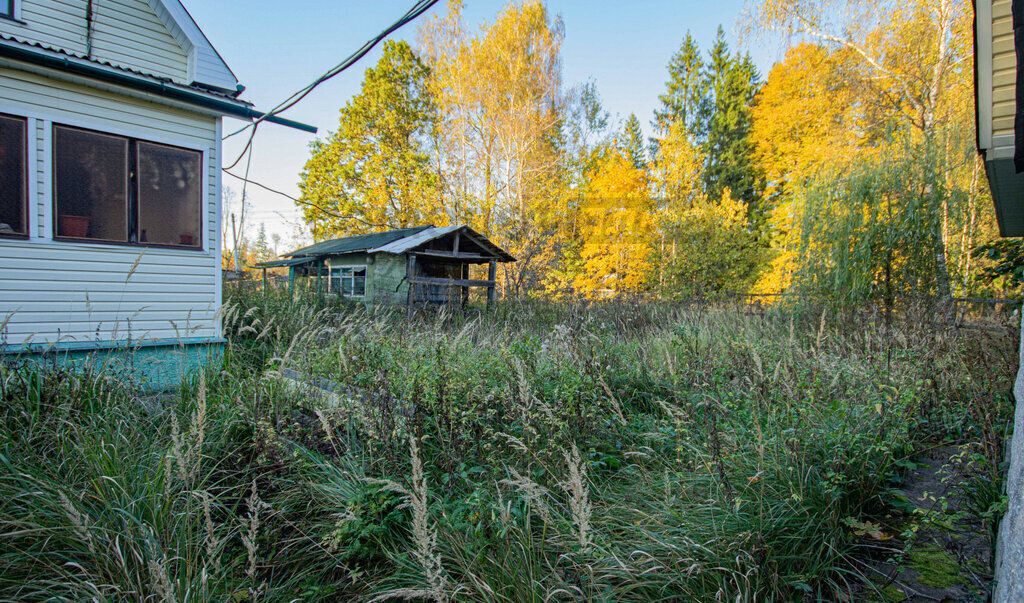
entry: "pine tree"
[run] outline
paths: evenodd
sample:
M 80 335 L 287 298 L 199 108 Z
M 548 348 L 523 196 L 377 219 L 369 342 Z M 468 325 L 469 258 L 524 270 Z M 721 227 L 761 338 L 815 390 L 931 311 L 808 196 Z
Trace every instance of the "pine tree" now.
M 643 136 L 639 120 L 635 114 L 631 113 L 624 126 L 623 139 L 623 150 L 625 154 L 630 160 L 636 169 L 645 169 L 647 165 L 647 158 L 643 140 Z
M 256 259 L 259 261 L 267 261 L 273 258 L 273 254 L 269 248 L 265 226 L 265 224 L 261 222 L 260 226 L 255 244 L 255 249 Z

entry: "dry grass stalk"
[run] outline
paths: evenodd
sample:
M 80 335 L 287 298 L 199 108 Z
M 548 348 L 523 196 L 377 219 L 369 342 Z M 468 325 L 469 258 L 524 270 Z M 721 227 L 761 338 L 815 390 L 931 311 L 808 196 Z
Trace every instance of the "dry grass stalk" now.
M 437 537 L 436 525 L 430 521 L 428 502 L 428 489 L 417 442 L 414 437 L 410 437 L 410 447 L 412 474 L 411 489 L 406 488 L 390 480 L 380 480 L 370 479 L 366 481 L 382 486 L 384 490 L 395 492 L 405 498 L 404 506 L 412 510 L 412 533 L 415 547 L 413 554 L 423 571 L 427 584 L 427 589 L 402 589 L 391 591 L 373 599 L 375 601 L 397 598 L 426 598 L 439 602 L 448 600 L 447 578 L 444 574 L 441 557 L 436 551 Z
M 511 479 L 503 480 L 501 483 L 510 487 L 523 494 L 526 498 L 527 502 L 538 515 L 545 524 L 552 524 L 552 519 L 551 514 L 545 499 L 549 494 L 546 488 L 521 474 L 513 468 L 509 468 Z
M 92 554 L 96 553 L 92 536 L 88 528 L 88 520 L 79 512 L 70 499 L 63 491 L 59 491 L 58 495 L 65 513 L 73 528 L 73 531 L 80 540 L 85 543 Z
M 569 471 L 569 479 L 562 483 L 561 487 L 570 495 L 569 504 L 577 534 L 577 537 L 581 550 L 586 551 L 590 548 L 591 543 L 590 534 L 590 521 L 592 513 L 592 505 L 589 499 L 589 490 L 586 473 L 586 466 L 575 443 L 571 443 L 570 451 L 562 453 Z
M 251 483 L 250 495 L 246 502 L 249 509 L 247 527 L 247 531 L 241 535 L 242 542 L 247 552 L 247 566 L 246 575 L 251 581 L 255 580 L 257 561 L 257 551 L 256 537 L 260 523 L 259 516 L 260 508 L 263 504 L 258 494 L 255 479 Z
M 174 603 L 177 597 L 168 572 L 168 561 L 166 556 L 156 543 L 154 535 L 150 529 L 150 537 L 146 539 L 146 544 L 148 555 L 147 567 L 150 578 L 150 585 L 158 600 L 167 603 Z

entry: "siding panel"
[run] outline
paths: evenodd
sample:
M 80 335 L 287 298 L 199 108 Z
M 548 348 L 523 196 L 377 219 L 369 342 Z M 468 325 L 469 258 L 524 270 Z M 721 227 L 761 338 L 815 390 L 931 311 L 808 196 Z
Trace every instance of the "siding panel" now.
M 102 341 L 111 339 L 138 338 L 216 337 L 221 333 L 216 313 L 220 282 L 216 216 L 216 176 L 219 162 L 216 118 L 12 70 L 0 69 L 0 110 L 35 117 L 36 154 L 33 162 L 36 191 L 32 210 L 33 230 L 42 240 L 24 241 L 0 239 L 0 317 L 10 316 L 3 338 L 10 345 L 64 341 Z M 54 121 L 199 149 L 205 152 L 204 250 L 199 251 L 63 242 L 47 238 L 52 192 L 48 172 L 52 148 L 49 134 Z
M 1010 0 L 998 0 L 992 3 L 992 31 L 993 45 L 992 80 L 993 84 L 992 99 L 993 138 L 1008 135 L 1012 138 L 1014 131 L 1014 116 L 1016 111 L 1015 94 L 1016 70 L 1016 60 L 1013 42 L 1011 4 Z
M 91 57 L 115 65 L 174 80 L 179 83 L 188 84 L 188 52 L 174 37 L 147 0 L 104 0 L 94 3 Z M 86 22 L 87 0 L 32 0 L 25 2 L 22 8 L 22 23 L 0 19 L 0 32 L 23 42 L 37 43 L 49 48 L 63 50 L 83 57 L 89 53 Z

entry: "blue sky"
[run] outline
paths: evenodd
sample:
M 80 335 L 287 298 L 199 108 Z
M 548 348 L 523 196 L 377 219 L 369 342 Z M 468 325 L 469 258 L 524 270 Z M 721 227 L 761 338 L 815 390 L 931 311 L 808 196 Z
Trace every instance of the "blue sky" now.
M 668 61 L 689 29 L 703 49 L 709 48 L 718 26 L 722 25 L 732 48 L 750 52 L 765 78 L 772 63 L 779 58 L 779 51 L 759 43 L 740 45 L 737 26 L 747 6 L 746 0 L 636 0 L 628 2 L 606 2 L 598 0 L 548 0 L 549 12 L 560 15 L 566 27 L 562 51 L 564 82 L 569 85 L 594 79 L 606 109 L 622 120 L 634 111 L 647 131 L 659 94 L 663 92 Z M 408 10 L 413 0 L 295 0 L 283 3 L 279 0 L 183 0 L 184 4 L 246 88 L 243 98 L 255 103 L 257 109 L 269 109 L 337 63 Z M 249 178 L 296 196 L 298 175 L 308 156 L 308 144 L 315 136 L 271 124 L 259 128 Z M 358 64 L 322 86 L 283 116 L 319 127 L 321 137 L 337 127 L 338 110 L 359 90 L 364 70 L 379 59 L 379 46 Z M 254 236 L 260 222 L 288 242 L 299 213 L 292 201 L 249 186 L 252 216 L 248 233 Z M 491 21 L 506 4 L 506 0 L 466 0 L 464 13 L 469 26 Z M 225 161 L 233 161 L 240 151 L 241 136 L 225 141 Z M 408 25 L 391 37 L 415 42 L 418 22 Z M 447 13 L 447 4 L 442 0 L 425 16 Z M 224 184 L 240 191 L 240 182 L 225 175 Z M 225 118 L 225 133 L 242 124 Z

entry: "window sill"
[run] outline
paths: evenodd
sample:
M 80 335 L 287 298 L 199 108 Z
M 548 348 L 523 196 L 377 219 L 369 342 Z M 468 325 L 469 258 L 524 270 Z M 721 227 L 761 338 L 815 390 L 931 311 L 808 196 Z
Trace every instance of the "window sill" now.
M 5 21 L 12 22 L 21 25 L 27 25 L 26 22 L 13 16 L 0 13 L 0 20 Z
M 0 239 L 15 240 L 27 240 L 30 238 L 29 234 L 15 233 L 0 233 Z
M 135 243 L 124 241 L 116 241 L 96 239 L 54 236 L 53 240 L 58 242 L 91 245 L 105 245 L 117 247 L 122 247 L 144 249 L 162 249 L 193 252 L 200 253 L 207 251 L 201 247 L 174 245 L 165 245 L 149 243 Z

